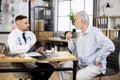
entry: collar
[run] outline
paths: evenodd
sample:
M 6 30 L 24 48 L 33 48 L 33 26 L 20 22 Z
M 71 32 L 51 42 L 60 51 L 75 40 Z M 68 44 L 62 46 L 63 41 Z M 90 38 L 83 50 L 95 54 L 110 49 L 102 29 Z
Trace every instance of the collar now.
M 84 35 L 91 33 L 90 32 L 91 27 L 89 25 L 85 33 L 81 33 Z
M 17 28 L 16 30 L 18 34 L 18 35 L 22 35 L 23 31 L 21 31 L 21 30 Z

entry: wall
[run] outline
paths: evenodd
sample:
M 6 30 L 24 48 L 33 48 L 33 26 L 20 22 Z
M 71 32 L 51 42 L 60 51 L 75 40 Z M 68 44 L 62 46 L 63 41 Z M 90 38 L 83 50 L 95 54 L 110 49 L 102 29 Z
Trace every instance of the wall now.
M 2 11 L 0 13 L 0 32 L 9 32 L 15 29 L 16 28 L 14 18 L 15 20 L 15 18 L 18 14 L 22 14 L 28 16 L 28 1 L 23 0 L 25 1 L 21 0 L 2 0 L 1 9 Z
M 105 8 L 105 15 L 110 16 L 120 16 L 120 0 L 100 0 L 99 12 L 99 16 L 102 16 L 103 14 L 102 6 L 106 4 L 105 3 L 109 2 L 111 7 L 109 8 Z
M 5 43 L 7 45 L 8 45 L 7 42 L 7 40 L 8 34 L 0 34 L 0 42 Z

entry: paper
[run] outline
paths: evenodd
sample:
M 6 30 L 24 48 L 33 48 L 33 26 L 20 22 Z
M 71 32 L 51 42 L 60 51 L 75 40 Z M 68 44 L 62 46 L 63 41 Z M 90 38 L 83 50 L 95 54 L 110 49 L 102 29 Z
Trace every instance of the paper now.
M 25 53 L 25 56 L 30 56 L 31 57 L 38 56 L 42 56 L 40 53 L 36 52 L 28 52 L 30 53 Z

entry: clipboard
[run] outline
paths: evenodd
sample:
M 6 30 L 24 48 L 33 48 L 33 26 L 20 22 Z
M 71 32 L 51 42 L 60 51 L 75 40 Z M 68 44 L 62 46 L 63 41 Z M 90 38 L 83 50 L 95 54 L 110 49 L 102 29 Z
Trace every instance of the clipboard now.
M 26 53 L 34 52 L 36 49 L 36 45 L 34 44 Z

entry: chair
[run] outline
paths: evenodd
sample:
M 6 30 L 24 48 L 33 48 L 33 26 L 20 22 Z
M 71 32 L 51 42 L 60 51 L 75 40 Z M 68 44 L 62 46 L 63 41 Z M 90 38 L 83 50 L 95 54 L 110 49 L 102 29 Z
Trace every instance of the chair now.
M 4 55 L 8 54 L 8 50 L 5 43 L 0 43 L 0 54 L 6 54 Z
M 99 77 L 99 80 L 102 80 L 102 76 L 109 76 L 117 74 L 119 71 L 119 57 L 120 45 L 120 41 L 116 40 L 112 40 L 115 46 L 115 51 L 110 54 L 107 58 L 107 66 L 106 73 L 105 74 L 101 74 L 95 77 Z
M 33 77 L 29 74 L 24 72 L 17 72 L 19 73 L 16 72 L 14 73 L 13 73 L 15 77 L 19 78 L 19 80 L 25 79 L 23 80 L 31 79 Z M 13 68 L 11 69 L 16 68 L 17 69 L 24 68 L 24 66 L 17 64 L 19 65 L 14 65 L 10 63 L 1 63 L 0 66 L 0 68 L 4 68 L 2 67 L 9 68 Z M 2 55 L 4 55 L 2 54 L 7 55 L 9 51 L 7 48 L 5 43 L 1 43 L 0 41 L 0 54 Z
M 7 47 L 6 49 L 6 44 L 1 42 L 0 43 L 0 56 L 6 55 L 8 52 Z M 9 63 L 0 63 L 0 68 L 10 68 L 10 67 Z

